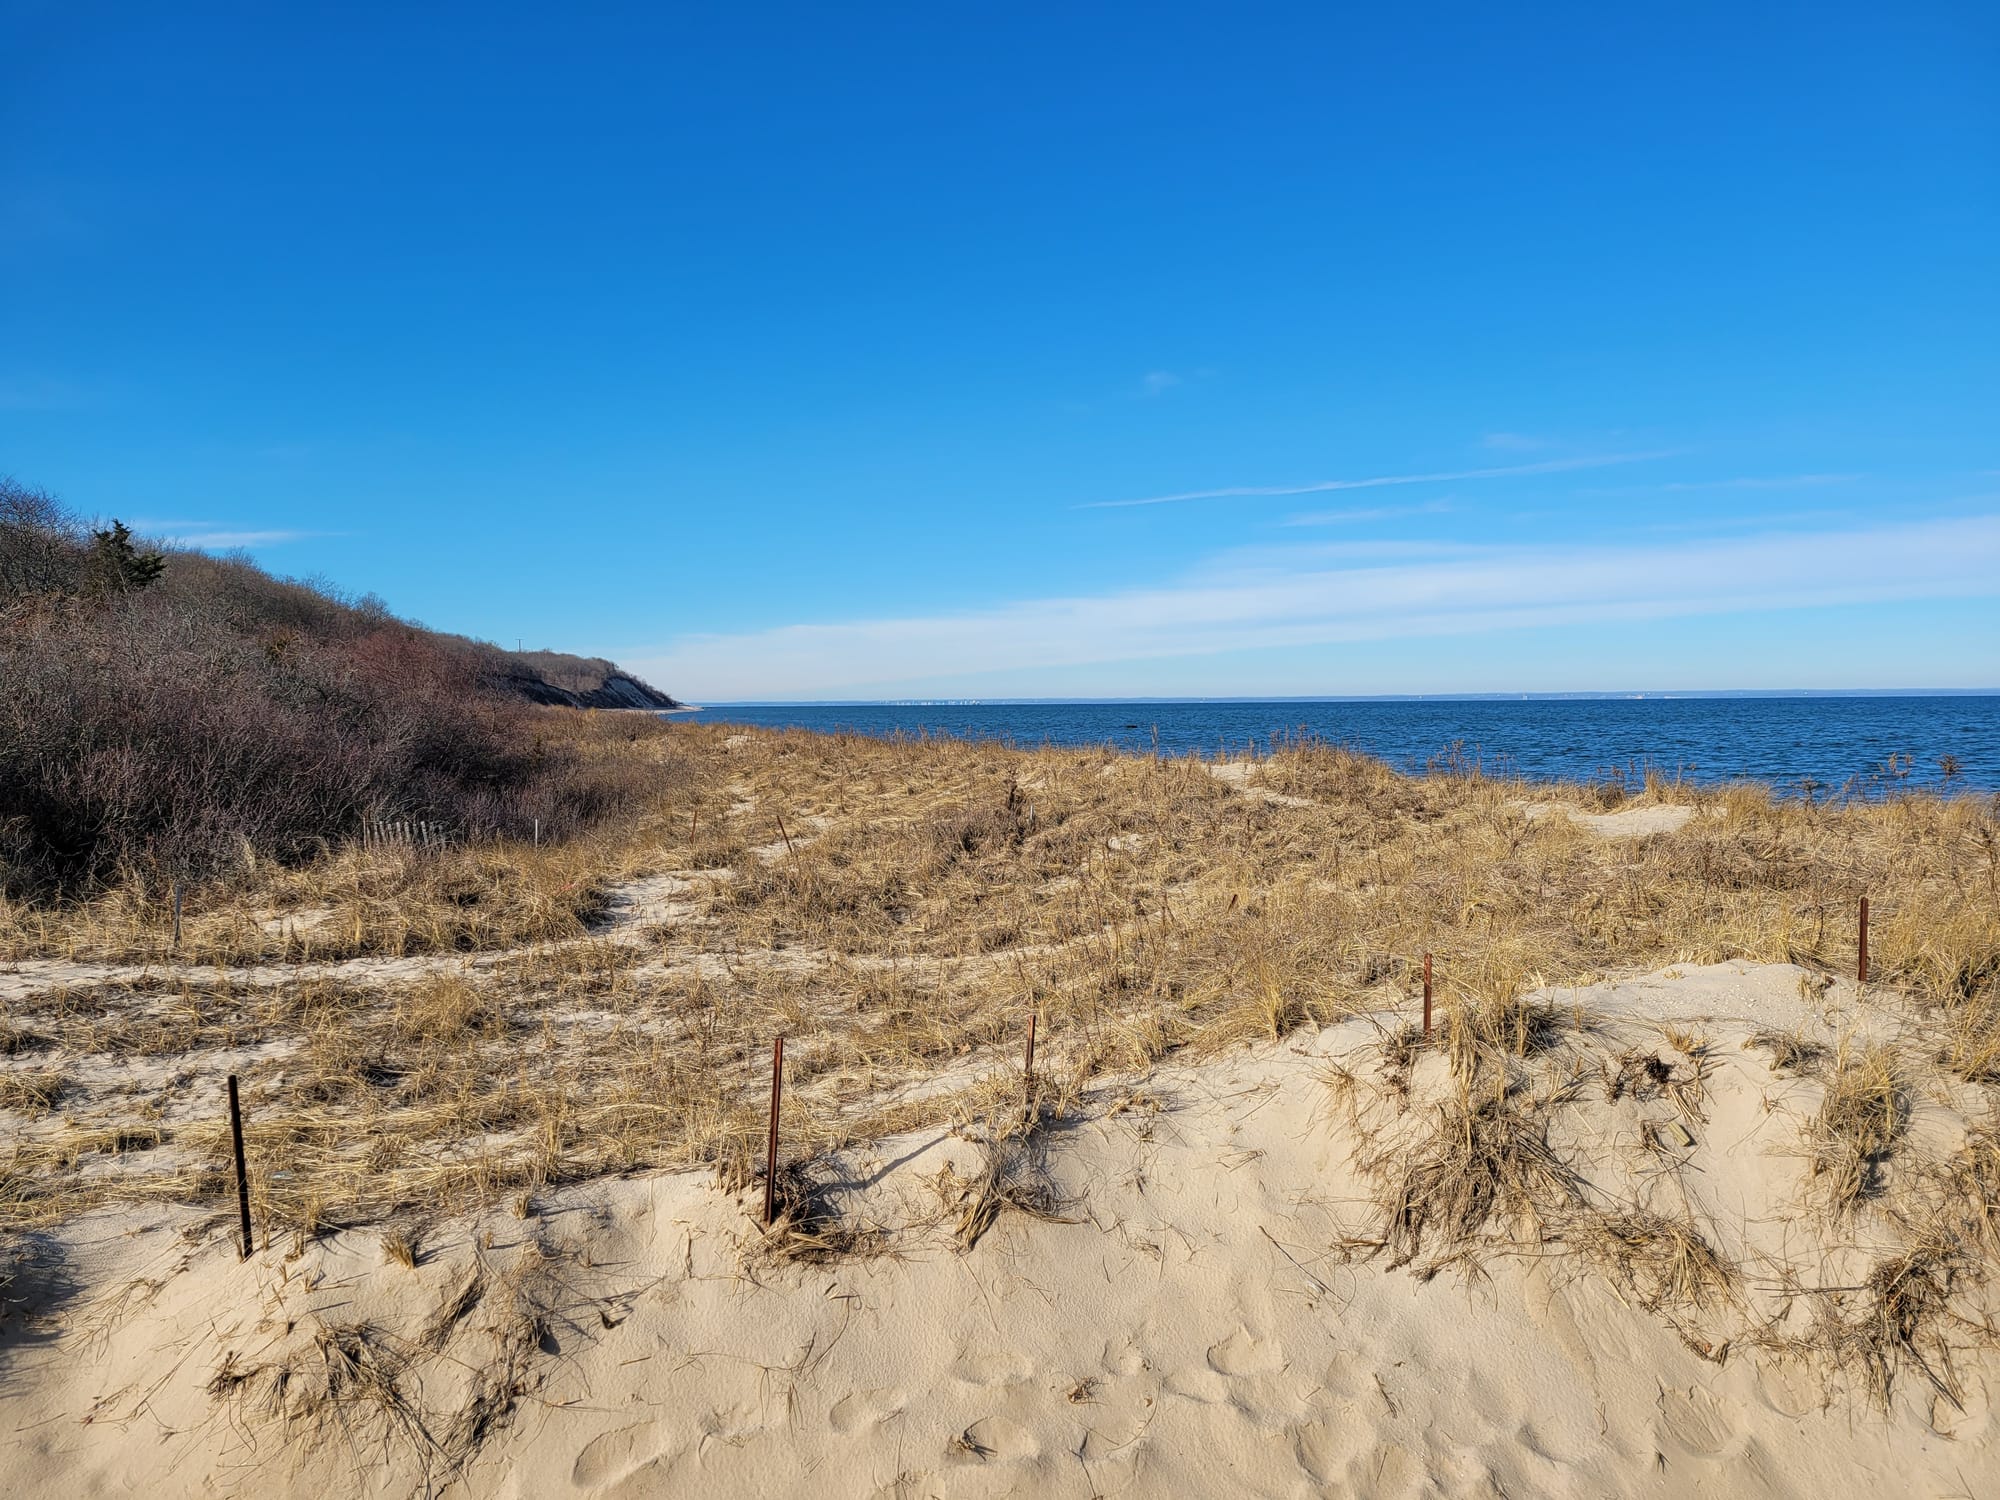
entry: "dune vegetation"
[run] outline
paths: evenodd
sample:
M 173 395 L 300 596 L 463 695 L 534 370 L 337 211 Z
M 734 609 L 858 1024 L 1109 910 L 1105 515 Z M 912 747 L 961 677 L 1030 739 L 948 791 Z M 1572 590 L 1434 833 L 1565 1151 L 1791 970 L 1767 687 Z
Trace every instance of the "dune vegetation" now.
M 608 699 L 664 707 L 672 702 L 599 662 L 545 652 L 519 654 L 398 619 L 375 597 L 353 597 L 325 581 L 276 578 L 242 557 L 217 557 L 144 540 L 119 523 L 89 524 L 43 493 L 0 477 L 0 866 L 0 895 L 43 903 L 92 895 L 109 886 L 156 892 L 258 859 L 294 864 L 317 858 L 377 822 L 418 821 L 457 841 L 576 832 L 624 805 L 641 787 L 614 779 L 637 771 L 632 760 L 594 754 L 589 730 L 535 705 Z M 657 732 L 650 716 L 632 715 L 620 734 Z
M 206 1202 L 220 1190 L 219 1074 L 226 1061 L 244 1074 L 257 1159 L 286 1169 L 256 1178 L 260 1222 L 296 1231 L 414 1208 L 432 1211 L 604 1170 L 713 1164 L 738 1181 L 751 1171 L 772 1037 L 789 1036 L 791 1137 L 807 1153 L 971 1110 L 1015 1090 L 1028 1014 L 1042 1018 L 1042 1086 L 1059 1105 L 1096 1076 L 1359 1014 L 1410 1015 L 1421 953 L 1432 952 L 1456 1069 L 1525 1039 L 1462 1030 L 1532 991 L 1667 965 L 1743 958 L 1844 975 L 1856 966 L 1858 898 L 1872 896 L 1872 979 L 1925 1013 L 1946 1071 L 1983 1088 L 2000 1078 L 2000 829 L 1991 806 L 1969 797 L 1810 805 L 1753 789 L 1653 786 L 1638 801 L 1693 809 L 1680 828 L 1640 838 L 1605 837 L 1567 815 L 1603 813 L 1614 793 L 1535 790 L 1478 777 L 1414 776 L 1318 743 L 1228 763 L 968 743 L 732 732 L 712 725 L 623 733 L 624 716 L 574 716 L 566 725 L 575 756 L 616 763 L 606 779 L 634 788 L 628 815 L 540 849 L 522 840 L 429 850 L 344 844 L 302 864 L 246 859 L 187 890 L 177 948 L 165 892 L 139 881 L 61 905 L 10 901 L 0 913 L 8 1074 L 34 1117 L 17 1139 L 1 1212 L 22 1224 L 129 1195 Z M 1860 1191 L 1893 1135 L 1893 1109 L 1864 1141 L 1829 1123 L 1828 1170 Z M 1874 1056 L 1828 1061 L 1836 1077 L 1885 1074 Z
M 179 918 L 158 881 L 112 878 L 88 893 L 0 905 L 0 1224 L 28 1286 L 37 1243 L 93 1210 L 171 1215 L 195 1241 L 226 1241 L 235 1223 L 225 1076 L 241 1078 L 257 1245 L 286 1262 L 369 1233 L 387 1269 L 418 1266 L 440 1226 L 499 1211 L 527 1223 L 562 1193 L 643 1169 L 697 1169 L 737 1214 L 746 1265 L 824 1264 L 941 1236 L 963 1255 L 1005 1215 L 1079 1220 L 1102 1165 L 1063 1167 L 1064 1122 L 1172 1116 L 1154 1075 L 1253 1052 L 1316 1047 L 1309 1132 L 1332 1141 L 1342 1206 L 1319 1217 L 1313 1266 L 1366 1262 L 1428 1278 L 1527 1257 L 1596 1278 L 1709 1361 L 1743 1350 L 1804 1365 L 1881 1403 L 1914 1388 L 1957 1410 L 1966 1360 L 1992 1343 L 2000 1218 L 2000 813 L 1972 795 L 1806 803 L 1750 786 L 1536 787 L 1465 772 L 1412 776 L 1332 745 L 1281 741 L 1232 760 L 759 731 L 532 708 L 534 730 L 617 794 L 616 811 L 562 837 L 411 846 L 351 839 L 288 861 L 244 851 L 185 884 Z M 974 1144 L 974 1164 L 929 1178 L 930 1210 L 884 1217 L 839 1164 L 923 1128 Z M 441 1359 L 420 1330 L 326 1325 L 297 1358 L 341 1361 Z M 772 1043 L 787 1039 L 777 1223 L 759 1223 Z M 494 1423 L 486 1407 L 434 1418 L 477 1429 L 450 1462 L 467 1464 Z M 1856 984 L 1861 896 L 1871 900 L 1869 983 Z M 1434 1030 L 1420 1026 L 1424 954 L 1435 976 Z M 1039 1032 L 1033 1079 L 1022 1074 L 1030 1016 Z M 327 1402 L 361 1400 L 336 1369 Z M 225 1360 L 226 1392 L 252 1379 Z

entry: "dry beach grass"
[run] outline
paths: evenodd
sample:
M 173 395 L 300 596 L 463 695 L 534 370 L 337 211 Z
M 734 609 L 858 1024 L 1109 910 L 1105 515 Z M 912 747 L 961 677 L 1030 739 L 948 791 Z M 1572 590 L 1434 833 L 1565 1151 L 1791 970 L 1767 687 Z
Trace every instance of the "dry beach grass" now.
M 1470 773 L 1415 776 L 1309 741 L 1233 762 L 676 726 L 663 738 L 596 734 L 594 753 L 628 757 L 645 802 L 624 822 L 554 847 L 346 848 L 292 868 L 253 862 L 188 893 L 178 951 L 160 893 L 118 888 L 84 905 L 0 911 L 0 1228 L 33 1237 L 97 1210 L 194 1211 L 188 1232 L 220 1241 L 230 1195 L 222 1077 L 242 1076 L 254 1215 L 264 1242 L 297 1257 L 322 1237 L 367 1226 L 378 1275 L 421 1274 L 434 1225 L 503 1208 L 526 1223 L 575 1185 L 644 1168 L 702 1168 L 748 1207 L 761 1159 L 771 1037 L 787 1035 L 785 1222 L 746 1241 L 745 1266 L 820 1263 L 937 1234 L 971 1252 L 1002 1213 L 1070 1220 L 1091 1214 L 1089 1184 L 1059 1180 L 1065 1121 L 1154 1118 L 1146 1077 L 1308 1034 L 1327 1038 L 1310 1112 L 1346 1155 L 1354 1190 L 1320 1229 L 1319 1261 L 1484 1276 L 1496 1258 L 1545 1260 L 1600 1281 L 1706 1361 L 1736 1349 L 1800 1363 L 1885 1405 L 1902 1381 L 1964 1404 L 1963 1361 L 1992 1342 L 1991 1274 L 2000 1267 L 2000 817 L 1975 797 L 1808 804 L 1751 787 L 1531 788 Z M 272 1409 L 297 1425 L 356 1393 L 406 1392 L 395 1373 L 446 1346 L 413 1327 L 391 1337 L 323 1329 Z M 1784 1013 L 1657 1019 L 1591 985 L 1725 965 L 1795 965 Z M 952 1130 L 978 1149 L 970 1169 L 940 1168 L 928 1211 L 876 1214 L 850 1189 L 853 1154 L 928 1127 Z M 1721 1118 L 1740 1108 L 1782 1201 L 1727 1214 L 1715 1195 Z M 427 1482 L 459 1472 L 507 1406 L 481 1387 L 425 1428 Z M 553 1306 L 537 1268 L 477 1270 L 481 1294 Z M 1578 820 L 1629 807 L 1689 810 L 1619 838 Z M 1439 1026 L 1427 1039 L 1414 1023 L 1421 953 L 1435 954 Z M 1031 1011 L 1040 1018 L 1035 1107 L 1024 1124 L 1020 1051 Z M 1855 904 L 1872 900 L 1871 986 L 1856 988 Z M 495 1334 L 514 1385 L 537 1340 Z

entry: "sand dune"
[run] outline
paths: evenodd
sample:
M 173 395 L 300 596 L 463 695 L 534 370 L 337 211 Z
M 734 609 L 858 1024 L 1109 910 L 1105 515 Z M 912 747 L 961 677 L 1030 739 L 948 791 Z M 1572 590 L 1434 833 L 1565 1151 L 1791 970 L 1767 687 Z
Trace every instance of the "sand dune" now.
M 217 1220 L 128 1210 L 86 1216 L 39 1239 L 0 1380 L 10 1494 L 92 1494 L 861 1495 L 1980 1495 L 2000 1487 L 1991 1387 L 2000 1365 L 1962 1322 L 1994 1317 L 1988 1290 L 1974 1287 L 1887 1357 L 1886 1402 L 1864 1362 L 1811 1339 L 1828 1318 L 1865 1322 L 1868 1269 L 1904 1249 L 1899 1174 L 1950 1160 L 1969 1138 L 1964 1098 L 1930 1077 L 1880 1200 L 1829 1215 L 1803 1141 L 1825 1098 L 1824 1078 L 1776 1065 L 1767 1036 L 1914 1042 L 1894 1008 L 1784 966 L 1731 963 L 1544 995 L 1567 1032 L 1545 1054 L 1589 1083 L 1553 1109 L 1549 1145 L 1575 1172 L 1596 1219 L 1548 1220 L 1526 1235 L 1491 1224 L 1469 1248 L 1432 1238 L 1404 1265 L 1384 1246 L 1384 1170 L 1450 1093 L 1441 1051 L 1400 1054 L 1388 1018 L 1359 1018 L 1201 1063 L 1097 1081 L 1077 1113 L 1010 1140 L 973 1126 L 887 1140 L 822 1165 L 814 1239 L 759 1231 L 749 1195 L 724 1194 L 708 1173 L 603 1180 L 421 1233 L 414 1269 L 390 1261 L 378 1229 L 272 1246 L 240 1266 Z M 1731 1278 L 1698 1301 L 1665 1296 L 1643 1260 L 1606 1259 L 1583 1230 L 1629 1209 L 1698 1228 Z M 978 1184 L 997 1165 L 1003 1190 L 982 1233 Z

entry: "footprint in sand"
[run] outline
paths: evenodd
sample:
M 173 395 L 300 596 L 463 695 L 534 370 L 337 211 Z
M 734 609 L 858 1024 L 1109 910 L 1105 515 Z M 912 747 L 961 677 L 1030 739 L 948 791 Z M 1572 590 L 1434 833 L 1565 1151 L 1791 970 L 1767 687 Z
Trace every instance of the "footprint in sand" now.
M 1421 1457 L 1397 1443 L 1378 1441 L 1364 1444 L 1347 1464 L 1344 1478 L 1347 1491 L 1392 1500 L 1399 1497 L 1420 1495 L 1430 1488 L 1426 1466 Z
M 1333 1485 L 1341 1475 L 1349 1446 L 1341 1443 L 1329 1419 L 1323 1417 L 1291 1429 L 1294 1459 L 1307 1477 L 1318 1486 Z
M 954 1379 L 983 1388 L 1018 1384 L 1033 1375 L 1032 1365 L 1018 1356 L 996 1350 L 965 1350 L 955 1361 L 950 1372 Z
M 582 1489 L 594 1489 L 633 1468 L 641 1454 L 651 1457 L 652 1445 L 648 1439 L 660 1435 L 654 1424 L 645 1423 L 605 1433 L 593 1439 L 580 1450 L 572 1469 L 572 1483 Z
M 951 1445 L 956 1455 L 973 1461 L 994 1462 L 1017 1461 L 1036 1457 L 1040 1450 L 1032 1434 L 1024 1427 L 1003 1417 L 991 1416 L 972 1423 Z
M 835 1402 L 829 1413 L 829 1424 L 836 1433 L 843 1434 L 872 1429 L 888 1418 L 899 1414 L 904 1408 L 906 1397 L 902 1391 L 892 1388 L 879 1388 L 852 1392 Z
M 1160 1384 L 1149 1373 L 1129 1374 L 1115 1373 L 1075 1384 L 1065 1394 L 1074 1417 L 1083 1430 L 1076 1451 L 1086 1462 L 1097 1463 L 1125 1452 L 1145 1434 L 1157 1414 L 1160 1395 Z
M 1929 1422 L 1932 1429 L 1943 1437 L 1954 1440 L 1983 1431 L 1987 1427 L 1989 1395 L 1984 1383 L 1975 1377 L 1966 1380 L 1961 1393 L 1962 1405 L 1955 1405 L 1944 1396 L 1934 1394 L 1929 1401 Z
M 1791 1418 L 1803 1417 L 1822 1408 L 1825 1403 L 1820 1381 L 1809 1371 L 1797 1365 L 1769 1360 L 1758 1367 L 1757 1375 L 1759 1391 L 1764 1400 L 1774 1411 Z
M 1210 1347 L 1207 1352 L 1207 1362 L 1210 1369 L 1220 1374 L 1231 1377 L 1275 1373 L 1283 1367 L 1284 1362 L 1276 1344 L 1256 1340 L 1240 1325 L 1228 1338 Z
M 1687 1454 L 1706 1457 L 1717 1455 L 1733 1435 L 1727 1414 L 1716 1399 L 1700 1387 L 1662 1391 L 1658 1404 L 1662 1414 L 1661 1431 Z

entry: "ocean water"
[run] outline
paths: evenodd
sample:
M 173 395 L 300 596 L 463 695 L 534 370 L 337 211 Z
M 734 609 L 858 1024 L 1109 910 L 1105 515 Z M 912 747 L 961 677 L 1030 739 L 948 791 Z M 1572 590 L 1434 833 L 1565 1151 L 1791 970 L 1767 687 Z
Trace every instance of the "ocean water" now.
M 722 705 L 674 718 L 874 735 L 949 735 L 996 739 L 1022 745 L 1105 745 L 1130 752 L 1207 753 L 1267 750 L 1274 739 L 1303 734 L 1364 751 L 1410 771 L 1457 763 L 1532 779 L 1639 778 L 1649 769 L 1707 784 L 1747 778 L 1771 782 L 1792 793 L 1878 795 L 1898 787 L 1940 787 L 1946 756 L 1957 762 L 1952 789 L 2000 793 L 2000 695 L 1684 697 L 1368 700 L 1039 702 Z

